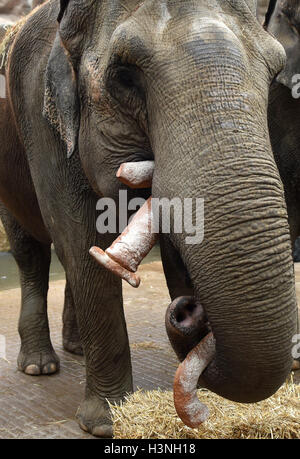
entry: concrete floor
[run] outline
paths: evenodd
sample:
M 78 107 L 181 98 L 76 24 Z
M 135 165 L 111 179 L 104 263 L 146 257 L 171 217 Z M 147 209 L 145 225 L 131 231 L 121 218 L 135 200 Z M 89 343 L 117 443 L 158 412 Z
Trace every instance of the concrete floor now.
M 0 438 L 40 438 L 75 438 L 88 439 L 93 437 L 80 430 L 74 418 L 75 413 L 84 393 L 84 359 L 65 352 L 62 347 L 61 333 L 62 325 L 61 317 L 63 301 L 64 281 L 56 281 L 51 283 L 49 295 L 49 317 L 52 342 L 61 360 L 61 369 L 58 374 L 51 376 L 30 377 L 16 370 L 16 361 L 19 349 L 19 341 L 17 327 L 20 299 L 20 289 L 5 290 L 0 293 L 0 335 L 6 336 L 6 360 L 0 357 Z M 165 309 L 170 302 L 160 261 L 140 267 L 142 283 L 139 289 L 134 289 L 124 283 L 125 310 L 132 353 L 134 383 L 135 388 L 154 389 L 161 388 L 169 391 L 172 387 L 173 377 L 177 367 L 177 361 L 168 342 L 164 326 Z M 296 264 L 296 284 L 298 297 L 300 300 L 300 264 Z M 300 372 L 296 372 L 295 381 L 300 384 Z
M 0 438 L 94 438 L 80 430 L 74 418 L 78 406 L 83 398 L 85 373 L 84 358 L 63 351 L 61 334 L 62 324 L 61 318 L 64 293 L 64 281 L 56 281 L 51 283 L 49 294 L 49 318 L 52 343 L 61 361 L 61 370 L 57 375 L 48 376 L 30 377 L 16 370 L 16 363 L 20 342 L 17 330 L 20 300 L 20 289 L 5 290 L 0 293 L 0 334 L 6 337 L 6 360 L 0 358 Z M 166 308 L 170 302 L 160 261 L 141 266 L 142 286 L 138 289 L 134 289 L 124 282 L 124 293 L 125 311 L 132 354 L 134 386 L 146 389 L 171 389 L 174 375 L 177 367 L 177 361 L 168 341 L 164 326 L 164 316 Z

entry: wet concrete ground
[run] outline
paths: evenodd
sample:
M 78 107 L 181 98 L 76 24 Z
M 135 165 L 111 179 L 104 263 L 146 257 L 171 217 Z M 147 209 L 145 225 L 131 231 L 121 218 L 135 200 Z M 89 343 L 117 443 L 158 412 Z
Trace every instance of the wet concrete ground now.
M 93 437 L 81 431 L 73 418 L 84 393 L 84 359 L 65 352 L 62 347 L 61 331 L 62 327 L 61 317 L 64 293 L 64 280 L 51 282 L 49 297 L 49 316 L 52 342 L 61 360 L 61 370 L 57 375 L 48 376 L 30 377 L 16 370 L 16 361 L 19 349 L 19 340 L 17 329 L 20 299 L 20 289 L 11 289 L 0 292 L 0 334 L 6 337 L 6 360 L 0 357 L 0 438 L 77 438 L 88 439 Z M 177 361 L 169 345 L 164 326 L 164 315 L 169 299 L 165 281 L 160 262 L 154 262 L 140 267 L 142 283 L 139 289 L 134 289 L 124 283 L 124 291 L 125 311 L 132 354 L 134 383 L 135 388 L 154 389 L 161 388 L 169 391 L 172 387 L 173 377 L 177 367 Z M 296 264 L 297 293 L 300 300 L 300 264 Z M 295 381 L 300 384 L 300 372 L 296 372 Z

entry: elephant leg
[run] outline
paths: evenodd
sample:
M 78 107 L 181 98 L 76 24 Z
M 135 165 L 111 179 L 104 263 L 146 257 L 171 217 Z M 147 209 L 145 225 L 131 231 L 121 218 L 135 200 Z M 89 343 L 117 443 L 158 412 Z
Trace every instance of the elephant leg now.
M 65 350 L 71 353 L 78 355 L 83 355 L 83 350 L 80 338 L 77 321 L 74 301 L 73 296 L 69 282 L 67 279 L 65 290 L 65 298 L 63 316 L 63 346 Z
M 47 296 L 48 288 L 49 270 L 51 255 L 50 245 L 43 244 L 39 242 L 27 233 L 7 210 L 2 207 L 0 209 L 2 222 L 7 233 L 11 248 L 12 253 L 19 267 L 22 299 L 21 300 L 21 310 L 18 328 L 21 341 L 21 347 L 18 359 L 18 369 L 29 375 L 52 374 L 59 370 L 59 360 L 51 344 L 48 321 L 47 310 Z
M 124 399 L 125 395 L 133 391 L 130 351 L 127 331 L 123 309 L 121 281 L 96 263 L 89 254 L 87 247 L 80 247 L 76 246 L 76 252 L 66 254 L 66 247 L 62 257 L 71 291 L 73 296 L 78 324 L 86 365 L 86 382 L 85 399 L 81 404 L 76 415 L 81 428 L 96 436 L 103 437 L 111 437 L 113 433 L 111 415 L 108 402 L 117 403 Z M 74 267 L 74 259 L 79 261 Z M 84 240 L 83 235 L 77 240 Z M 105 246 L 109 246 L 111 240 Z

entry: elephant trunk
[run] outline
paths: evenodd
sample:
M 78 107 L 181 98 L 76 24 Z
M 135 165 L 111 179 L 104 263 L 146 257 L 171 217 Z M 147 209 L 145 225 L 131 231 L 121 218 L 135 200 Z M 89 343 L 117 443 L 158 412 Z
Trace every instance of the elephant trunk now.
M 177 369 L 174 381 L 174 402 L 175 408 L 179 416 L 186 425 L 192 428 L 196 427 L 207 419 L 209 415 L 209 411 L 205 404 L 201 403 L 197 397 L 197 382 L 203 371 L 211 361 L 213 359 L 215 352 L 215 341 L 212 333 L 209 333 L 187 356 Z
M 201 375 L 199 384 L 226 398 L 240 402 L 256 402 L 272 395 L 286 379 L 292 367 L 292 338 L 296 331 L 296 305 L 293 268 L 288 220 L 283 188 L 271 149 L 267 124 L 268 77 L 253 80 L 249 79 L 250 70 L 239 49 L 232 43 L 221 52 L 226 41 L 211 44 L 212 53 L 207 54 L 208 42 L 200 41 L 188 48 L 197 64 L 194 70 L 186 70 L 177 79 L 186 90 L 182 95 L 170 82 L 174 68 L 168 71 L 169 96 L 160 101 L 160 114 L 151 120 L 154 134 L 151 140 L 155 153 L 155 167 L 152 189 L 153 199 L 172 202 L 170 233 L 164 235 L 180 255 L 194 290 L 194 303 L 202 305 L 215 341 L 215 356 Z M 167 316 L 169 338 L 181 361 L 194 348 L 198 325 L 182 331 L 182 322 L 175 325 Z M 197 234 L 199 219 L 196 202 L 200 199 L 204 200 L 204 239 L 191 238 L 191 221 Z M 182 214 L 176 212 L 175 198 L 181 203 Z M 183 218 L 183 231 L 176 231 L 176 224 Z M 185 216 L 193 217 L 185 223 Z M 162 221 L 160 229 L 165 234 Z
M 220 144 L 219 154 L 194 156 L 194 165 L 186 164 L 189 174 L 181 174 L 180 183 L 185 184 L 180 187 L 178 179 L 171 197 L 179 196 L 184 206 L 185 197 L 204 197 L 204 239 L 201 243 L 189 244 L 185 241 L 189 235 L 184 231 L 180 234 L 173 232 L 168 236 L 180 255 L 193 285 L 195 298 L 192 303 L 202 305 L 207 320 L 199 321 L 191 312 L 188 320 L 182 320 L 182 311 L 172 321 L 171 312 L 167 313 L 167 329 L 170 340 L 179 358 L 183 360 L 196 344 L 195 342 L 211 329 L 216 343 L 215 356 L 202 373 L 199 384 L 229 399 L 240 402 L 256 402 L 272 395 L 283 383 L 292 368 L 292 338 L 296 331 L 296 306 L 293 267 L 289 231 L 283 191 L 269 146 L 252 139 L 258 134 L 244 131 L 241 139 L 236 138 L 230 148 L 225 139 Z M 156 174 L 153 186 L 153 197 L 164 196 L 172 190 L 172 185 L 166 190 Z M 192 174 L 198 160 L 197 177 Z M 190 308 L 192 302 L 186 301 Z M 198 217 L 193 214 L 195 222 Z

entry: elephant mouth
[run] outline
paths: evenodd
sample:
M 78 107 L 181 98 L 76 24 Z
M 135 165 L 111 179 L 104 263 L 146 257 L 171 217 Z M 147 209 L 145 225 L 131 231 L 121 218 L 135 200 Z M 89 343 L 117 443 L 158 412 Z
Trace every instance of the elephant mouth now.
M 168 337 L 172 343 L 177 341 L 178 345 L 175 349 L 181 349 L 177 353 L 178 357 L 181 362 L 175 374 L 173 389 L 174 403 L 177 414 L 186 425 L 192 428 L 196 428 L 207 419 L 209 415 L 209 411 L 205 404 L 201 403 L 197 396 L 197 392 L 198 382 L 201 375 L 206 368 L 215 357 L 215 340 L 208 320 L 205 311 L 199 302 L 193 297 L 179 297 L 172 302 L 167 309 L 165 318 Z

